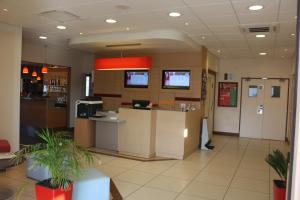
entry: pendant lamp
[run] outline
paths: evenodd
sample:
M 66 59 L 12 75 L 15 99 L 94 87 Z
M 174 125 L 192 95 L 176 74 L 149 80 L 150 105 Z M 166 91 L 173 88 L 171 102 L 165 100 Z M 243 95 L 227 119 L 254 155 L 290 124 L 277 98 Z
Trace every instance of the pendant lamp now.
M 41 77 L 39 76 L 37 76 L 37 81 L 40 81 L 41 79 Z
M 46 66 L 47 60 L 47 45 L 43 46 L 45 47 L 44 57 L 45 59 L 45 63 L 42 68 L 41 73 L 45 74 L 48 73 L 48 67 Z
M 37 72 L 35 71 L 33 71 L 32 74 L 33 77 L 37 77 Z
M 152 61 L 150 57 L 145 56 L 143 57 L 130 57 L 110 58 L 102 58 L 96 59 L 95 68 L 97 70 L 146 70 L 151 69 L 152 63 Z
M 41 72 L 44 74 L 48 73 L 48 69 L 46 65 L 43 65 Z
M 28 74 L 29 72 L 29 68 L 26 66 L 24 66 L 22 70 L 23 75 L 24 74 Z

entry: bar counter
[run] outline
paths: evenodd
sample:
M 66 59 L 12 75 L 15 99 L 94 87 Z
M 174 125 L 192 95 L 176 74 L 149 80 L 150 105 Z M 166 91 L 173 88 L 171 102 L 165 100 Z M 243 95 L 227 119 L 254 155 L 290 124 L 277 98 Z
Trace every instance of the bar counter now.
M 47 98 L 33 98 L 27 99 L 21 98 L 20 107 L 20 121 L 21 125 L 26 126 L 31 126 L 37 128 L 65 128 L 67 125 L 67 108 L 65 107 L 56 107 L 55 105 L 55 101 L 51 100 Z

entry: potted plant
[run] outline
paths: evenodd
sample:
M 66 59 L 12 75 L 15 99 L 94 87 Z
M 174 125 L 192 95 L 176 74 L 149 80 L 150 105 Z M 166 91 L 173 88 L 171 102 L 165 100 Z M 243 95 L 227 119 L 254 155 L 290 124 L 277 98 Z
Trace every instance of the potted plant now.
M 44 128 L 38 135 L 42 140 L 44 142 L 40 143 L 31 145 L 24 145 L 21 150 L 15 153 L 15 158 L 16 163 L 20 163 L 25 157 L 30 157 L 33 161 L 33 169 L 38 166 L 41 166 L 47 169 L 51 173 L 51 178 L 37 183 L 35 187 L 36 195 L 36 200 L 53 200 L 57 199 L 66 200 L 72 200 L 72 188 L 73 190 L 72 179 L 78 178 L 81 174 L 81 169 L 84 163 L 85 162 L 89 164 L 93 163 L 93 157 L 91 153 L 81 147 L 76 145 L 72 140 L 67 137 L 65 132 L 54 132 Z
M 289 160 L 288 157 L 290 156 L 285 157 L 283 153 L 279 150 L 277 150 L 279 149 L 275 150 L 267 156 L 265 160 L 277 173 L 281 179 L 282 180 L 273 180 L 273 186 L 274 200 L 285 200 L 286 194 L 286 184 L 287 178 L 288 164 Z

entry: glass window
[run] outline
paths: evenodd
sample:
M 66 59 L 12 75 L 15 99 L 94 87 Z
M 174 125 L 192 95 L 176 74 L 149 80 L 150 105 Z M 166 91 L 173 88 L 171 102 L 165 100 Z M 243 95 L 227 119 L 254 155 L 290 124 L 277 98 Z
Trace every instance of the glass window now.
M 248 95 L 250 97 L 257 97 L 258 91 L 258 87 L 253 85 L 252 85 L 249 86 Z
M 275 97 L 279 98 L 280 96 L 280 86 L 272 86 L 271 95 L 271 97 Z

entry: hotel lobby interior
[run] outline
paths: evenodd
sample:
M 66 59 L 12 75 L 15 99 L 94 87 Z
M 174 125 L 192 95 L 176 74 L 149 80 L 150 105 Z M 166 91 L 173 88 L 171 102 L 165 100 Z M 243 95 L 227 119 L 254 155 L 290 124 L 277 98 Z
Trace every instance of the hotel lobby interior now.
M 0 124 L 0 200 L 111 200 L 300 200 L 300 173 L 299 102 L 297 93 L 300 89 L 298 79 L 299 51 L 298 0 L 50 0 L 0 0 L 0 70 L 1 111 Z

